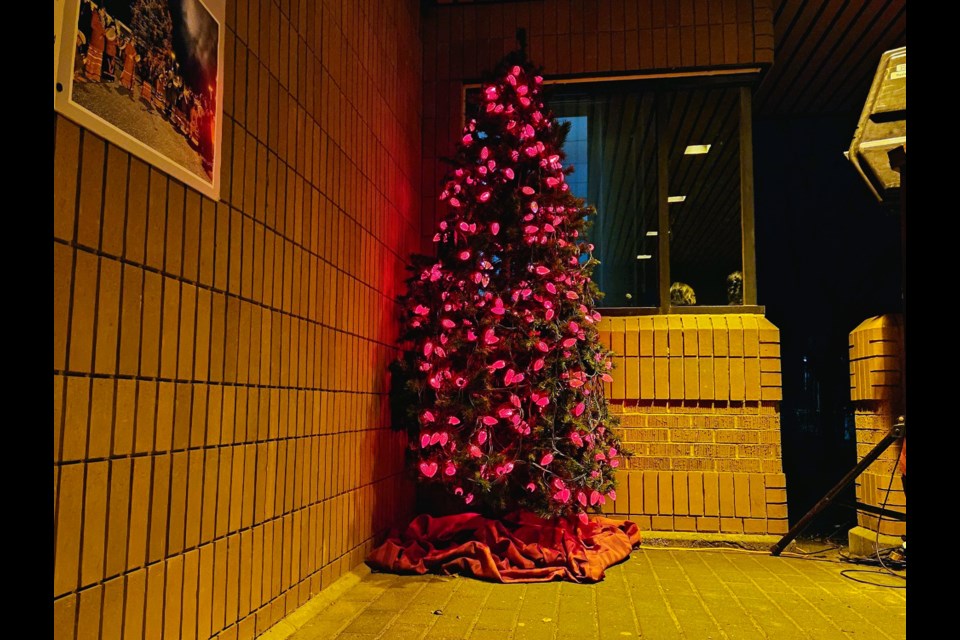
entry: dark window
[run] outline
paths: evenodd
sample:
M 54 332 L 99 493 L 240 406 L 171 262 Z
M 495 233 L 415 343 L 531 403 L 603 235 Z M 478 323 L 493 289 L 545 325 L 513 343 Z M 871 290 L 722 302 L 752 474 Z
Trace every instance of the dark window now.
M 598 210 L 589 235 L 600 263 L 593 275 L 605 295 L 599 306 L 637 312 L 716 311 L 716 307 L 741 310 L 744 305 L 756 305 L 753 248 L 752 158 L 749 126 L 741 127 L 741 119 L 750 117 L 750 76 L 709 77 L 548 83 L 544 100 L 559 120 L 571 122 L 565 146 L 566 163 L 575 169 L 568 179 L 573 193 Z M 467 111 L 472 103 L 468 89 Z
M 731 274 L 742 273 L 743 265 L 739 136 L 740 132 L 740 93 L 738 87 L 670 90 L 661 92 L 660 103 L 665 111 L 664 146 L 667 157 L 668 190 L 667 205 L 669 228 L 669 263 L 671 304 L 729 305 L 727 281 Z

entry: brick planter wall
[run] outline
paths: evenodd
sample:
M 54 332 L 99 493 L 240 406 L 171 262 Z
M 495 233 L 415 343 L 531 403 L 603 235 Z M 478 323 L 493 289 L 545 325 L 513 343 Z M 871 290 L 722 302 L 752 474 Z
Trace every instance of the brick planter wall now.
M 647 531 L 683 531 L 709 533 L 783 534 L 788 530 L 785 479 L 781 464 L 779 401 L 781 397 L 780 380 L 779 330 L 761 315 L 690 315 L 680 315 L 603 318 L 600 338 L 616 352 L 614 381 L 607 385 L 606 395 L 621 418 L 621 433 L 625 443 L 635 454 L 619 473 L 620 490 L 607 512 L 629 517 Z
M 888 433 L 902 409 L 902 319 L 895 314 L 868 318 L 850 333 L 851 398 L 854 402 L 858 462 Z M 898 462 L 901 449 L 900 443 L 894 443 L 856 479 L 856 494 L 858 501 L 875 506 L 906 513 L 906 502 Z M 906 523 L 858 510 L 858 525 L 880 534 L 900 536 L 906 534 Z

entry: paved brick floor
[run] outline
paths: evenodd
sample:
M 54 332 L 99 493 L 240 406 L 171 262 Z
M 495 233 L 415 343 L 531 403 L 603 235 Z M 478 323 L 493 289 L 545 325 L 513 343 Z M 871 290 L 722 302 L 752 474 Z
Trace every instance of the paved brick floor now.
M 906 590 L 858 583 L 841 575 L 841 571 L 855 569 L 854 578 L 902 587 L 904 581 L 889 575 L 873 573 L 873 568 L 842 564 L 835 558 L 773 557 L 764 553 L 714 549 L 645 548 L 636 550 L 628 561 L 608 570 L 605 580 L 596 584 L 551 583 L 504 585 L 453 576 L 403 576 L 356 571 L 352 576 L 353 584 L 308 618 L 300 611 L 300 622 L 282 632 L 279 626 L 267 634 L 272 638 L 286 637 L 290 640 L 372 640 L 377 639 L 566 640 L 636 638 L 668 640 L 673 638 L 751 640 L 862 638 L 895 640 L 906 638 Z

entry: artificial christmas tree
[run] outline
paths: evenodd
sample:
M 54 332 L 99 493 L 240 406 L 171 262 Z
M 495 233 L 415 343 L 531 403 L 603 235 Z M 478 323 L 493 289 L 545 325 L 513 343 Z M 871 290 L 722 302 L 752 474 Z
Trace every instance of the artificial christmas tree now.
M 624 454 L 603 394 L 603 383 L 612 381 L 610 352 L 598 341 L 596 301 L 601 295 L 590 276 L 597 263 L 586 233 L 597 212 L 569 192 L 562 147 L 568 126 L 561 126 L 542 102 L 543 78 L 520 49 L 500 62 L 490 81 L 483 83 L 476 114 L 463 129 L 450 174 L 439 197 L 448 210 L 434 237 L 436 256 L 413 255 L 407 294 L 401 298 L 404 357 L 393 369 L 406 415 L 398 417 L 410 432 L 410 464 L 422 483 L 440 486 L 461 501 L 461 510 L 481 510 L 490 516 L 530 524 L 532 515 L 583 537 L 591 523 L 589 514 L 616 497 L 614 473 Z M 430 523 L 421 522 L 416 535 L 429 535 Z M 473 533 L 490 528 L 473 526 Z
M 609 352 L 598 341 L 597 322 L 601 317 L 593 307 L 599 293 L 590 275 L 597 262 L 584 232 L 596 213 L 571 194 L 566 182 L 562 146 L 567 127 L 560 126 L 541 102 L 542 76 L 516 54 L 501 63 L 493 81 L 483 85 L 479 114 L 466 124 L 453 162 L 456 167 L 439 196 L 449 209 L 436 234 L 437 256 L 414 256 L 408 295 L 402 300 L 410 391 L 415 395 L 410 417 L 415 462 L 422 481 L 442 484 L 469 504 L 476 501 L 501 512 L 523 507 L 544 517 L 577 514 L 585 521 L 587 511 L 615 497 L 613 472 L 620 463 L 622 449 L 603 395 L 603 382 L 611 380 Z

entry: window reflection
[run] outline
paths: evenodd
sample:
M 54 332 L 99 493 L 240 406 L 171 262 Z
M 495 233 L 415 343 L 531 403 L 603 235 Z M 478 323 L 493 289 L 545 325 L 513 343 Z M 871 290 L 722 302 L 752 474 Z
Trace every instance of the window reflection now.
M 575 168 L 569 182 L 575 194 L 597 209 L 597 216 L 588 234 L 600 263 L 594 272 L 594 278 L 604 295 L 600 307 L 655 307 L 659 305 L 657 249 L 657 184 L 655 94 L 609 87 L 567 85 L 556 89 L 548 99 L 548 105 L 560 119 L 575 121 L 565 145 L 566 162 Z M 579 132 L 585 132 L 584 139 L 572 139 Z
M 741 202 L 740 119 L 742 95 L 738 84 L 708 84 L 702 78 L 662 79 L 573 83 L 549 85 L 545 102 L 560 122 L 570 126 L 564 147 L 566 165 L 574 167 L 567 179 L 573 193 L 597 210 L 587 237 L 595 246 L 594 255 L 600 262 L 593 275 L 604 296 L 599 307 L 670 307 L 742 305 L 744 288 Z M 661 276 L 667 283 L 668 299 L 660 301 Z M 662 175 L 667 186 L 659 188 Z
M 668 207 L 670 230 L 670 250 L 671 305 L 729 305 L 728 279 L 742 270 L 739 140 L 739 89 L 735 87 L 721 88 L 700 88 L 663 91 L 660 98 L 665 115 L 664 144 L 668 159 Z M 742 305 L 742 274 L 739 300 Z

